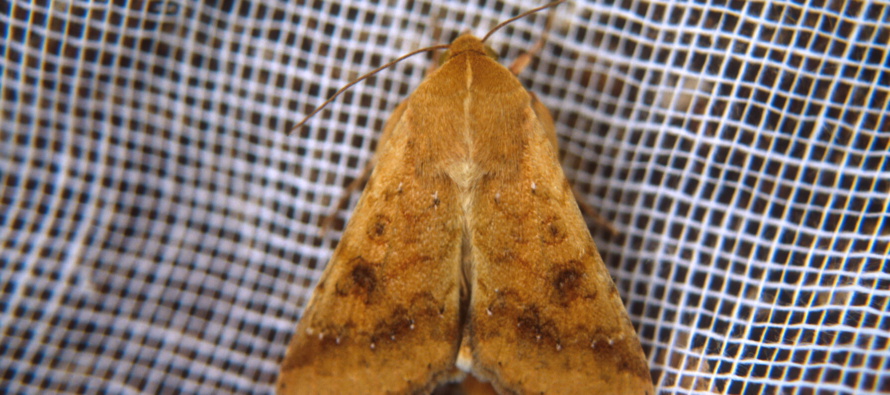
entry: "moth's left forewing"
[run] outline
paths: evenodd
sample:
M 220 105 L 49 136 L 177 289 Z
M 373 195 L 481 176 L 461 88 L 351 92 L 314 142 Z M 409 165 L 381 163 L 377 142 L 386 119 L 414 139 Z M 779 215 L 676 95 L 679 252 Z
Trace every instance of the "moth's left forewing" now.
M 558 161 L 558 153 L 552 141 L 553 126 L 547 111 L 529 95 L 507 69 L 493 67 L 478 59 L 473 68 L 472 107 L 480 109 L 473 114 L 474 152 L 480 172 L 468 214 L 472 260 L 471 295 L 468 317 L 469 346 L 472 353 L 472 373 L 491 382 L 503 393 L 542 393 L 653 394 L 653 390 L 643 352 L 612 280 L 598 253 Z
M 460 268 L 462 228 L 460 203 L 454 182 L 443 176 L 443 166 L 433 150 L 427 147 L 426 133 L 430 132 L 422 103 L 429 98 L 424 88 L 419 90 L 397 109 L 385 128 L 376 160 L 377 165 L 334 254 L 317 286 L 292 339 L 278 378 L 278 394 L 407 393 L 428 393 L 437 383 L 452 377 L 460 334 Z

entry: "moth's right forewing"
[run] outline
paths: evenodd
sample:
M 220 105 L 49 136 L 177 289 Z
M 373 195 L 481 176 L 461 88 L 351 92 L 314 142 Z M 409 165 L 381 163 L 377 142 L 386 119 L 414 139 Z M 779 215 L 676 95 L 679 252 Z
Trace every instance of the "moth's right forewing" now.
M 460 335 L 460 300 L 461 214 L 454 183 L 437 173 L 423 150 L 423 134 L 417 121 L 419 108 L 409 100 L 397 109 L 387 126 L 378 151 L 375 169 L 337 248 L 322 277 L 298 326 L 285 357 L 278 381 L 278 394 L 403 393 L 425 392 L 452 374 Z
M 491 382 L 501 393 L 554 394 L 654 394 L 644 354 L 610 275 L 599 255 L 558 161 L 549 114 L 521 86 L 508 70 L 481 56 L 473 57 L 472 113 L 475 153 L 481 173 L 468 214 L 473 267 L 468 325 L 473 374 Z

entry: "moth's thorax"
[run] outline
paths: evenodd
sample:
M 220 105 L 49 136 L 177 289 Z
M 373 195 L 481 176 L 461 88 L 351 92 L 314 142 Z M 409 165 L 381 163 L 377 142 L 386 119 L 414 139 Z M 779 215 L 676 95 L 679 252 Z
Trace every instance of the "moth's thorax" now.
M 481 178 L 494 173 L 503 174 L 515 172 L 524 148 L 521 142 L 528 139 L 521 134 L 542 131 L 531 107 L 531 97 L 518 80 L 509 70 L 487 54 L 484 44 L 473 35 L 463 35 L 451 44 L 451 53 L 441 67 L 431 74 L 410 98 L 408 114 L 412 127 L 407 138 L 425 160 L 421 160 L 421 171 L 438 173 L 451 179 L 463 194 L 468 193 Z

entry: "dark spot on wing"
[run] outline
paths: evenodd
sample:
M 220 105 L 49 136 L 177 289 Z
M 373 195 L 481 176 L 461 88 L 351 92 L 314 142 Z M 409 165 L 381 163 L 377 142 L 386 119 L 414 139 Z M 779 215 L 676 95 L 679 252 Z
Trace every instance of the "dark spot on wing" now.
M 406 305 L 397 305 L 386 318 L 378 322 L 369 336 L 370 342 L 380 347 L 392 344 L 411 342 L 422 342 L 429 341 L 431 337 L 436 341 L 457 341 L 459 337 L 459 328 L 454 325 L 444 325 L 441 317 L 446 311 L 446 307 L 440 304 L 431 293 L 426 291 L 414 294 Z
M 551 320 L 542 318 L 538 307 L 533 305 L 523 310 L 517 317 L 516 322 L 517 330 L 522 338 L 533 343 L 558 343 L 557 329 L 555 324 Z
M 367 265 L 361 264 L 363 265 L 356 265 L 351 272 L 351 276 L 356 285 L 361 288 L 371 292 L 375 289 L 376 285 L 376 279 L 373 270 Z
M 385 237 L 388 229 L 388 227 L 391 222 L 390 218 L 385 215 L 381 214 L 377 214 L 374 218 L 374 220 L 371 224 L 366 230 L 366 233 L 369 238 L 379 243 L 387 241 Z
M 347 266 L 352 268 L 348 275 L 342 277 L 336 284 L 336 294 L 342 296 L 353 295 L 363 297 L 366 304 L 371 303 L 373 297 L 378 287 L 378 280 L 374 268 L 361 257 L 357 257 L 350 260 Z
M 414 321 L 408 311 L 404 306 L 398 306 L 392 312 L 389 317 L 376 324 L 373 334 L 369 337 L 371 342 L 379 345 L 385 342 L 393 342 L 397 341 L 411 331 L 411 326 L 414 325 Z
M 578 287 L 580 280 L 580 273 L 574 269 L 564 269 L 557 273 L 553 282 L 553 285 L 559 293 L 566 293 L 574 291 Z
M 554 269 L 551 273 L 551 283 L 553 290 L 552 301 L 556 304 L 565 306 L 579 298 L 592 299 L 596 297 L 596 288 L 588 289 L 584 285 L 584 281 L 585 274 L 583 270 L 583 264 L 575 260 L 571 260 L 563 264 L 554 265 Z
M 541 236 L 544 243 L 550 245 L 561 243 L 568 237 L 560 217 L 556 216 L 550 216 L 542 222 Z

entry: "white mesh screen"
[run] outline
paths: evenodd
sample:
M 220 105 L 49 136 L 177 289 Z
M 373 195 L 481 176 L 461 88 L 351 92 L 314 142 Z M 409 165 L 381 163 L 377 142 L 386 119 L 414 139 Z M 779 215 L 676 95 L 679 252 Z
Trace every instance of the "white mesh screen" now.
M 0 392 L 224 393 L 271 392 L 278 366 L 305 302 L 333 250 L 349 210 L 338 211 L 339 226 L 320 239 L 320 223 L 367 163 L 386 117 L 421 81 L 431 60 L 417 56 L 362 82 L 293 136 L 284 132 L 335 90 L 373 67 L 433 42 L 437 25 L 445 42 L 468 28 L 478 34 L 538 3 L 482 0 L 466 4 L 394 0 L 382 4 L 324 1 L 288 2 L 214 1 L 18 1 L 0 3 L 2 116 L 0 156 Z M 890 184 L 890 6 L 885 2 L 731 2 L 721 5 L 627 0 L 614 5 L 579 1 L 558 7 L 548 43 L 520 78 L 554 113 L 567 175 L 587 201 L 612 221 L 621 234 L 593 233 L 637 328 L 658 387 L 666 392 L 783 393 L 876 393 L 890 390 L 890 222 L 887 215 Z M 515 22 L 489 39 L 507 65 L 532 44 L 544 30 L 546 13 Z

